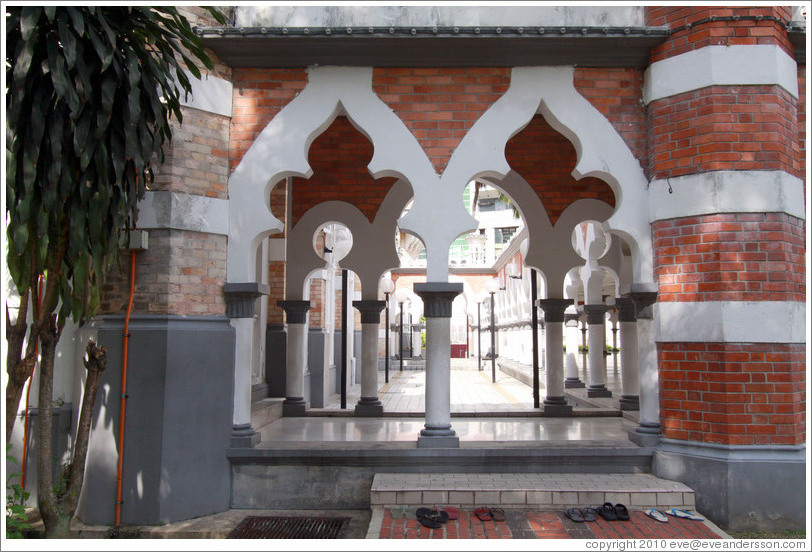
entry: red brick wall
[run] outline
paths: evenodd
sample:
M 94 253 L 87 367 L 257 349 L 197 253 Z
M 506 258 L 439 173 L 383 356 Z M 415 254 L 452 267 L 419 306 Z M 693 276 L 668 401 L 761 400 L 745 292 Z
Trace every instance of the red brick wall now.
M 797 101 L 797 119 L 798 141 L 798 147 L 799 173 L 804 182 L 804 198 L 806 199 L 806 108 L 806 68 L 805 64 L 798 64 L 798 79 L 799 97 Z
M 438 174 L 442 174 L 453 152 L 472 125 L 508 88 L 510 83 L 510 68 L 472 68 L 375 68 L 373 75 L 373 88 L 382 100 L 388 104 L 414 135 L 430 159 Z
M 806 381 L 804 365 L 805 345 L 758 343 L 749 344 L 719 343 L 661 343 L 659 349 L 659 373 L 661 412 L 664 433 L 667 438 L 731 445 L 797 445 L 805 442 L 805 393 Z
M 803 221 L 784 214 L 772 213 L 754 213 L 750 214 L 722 214 L 658 221 L 652 224 L 656 280 L 659 286 L 658 302 L 695 301 L 805 301 L 805 249 Z
M 800 177 L 800 165 L 798 161 L 798 116 L 794 98 L 779 86 L 713 86 L 654 101 L 649 106 L 652 176 L 656 179 L 717 170 L 782 170 Z
M 592 68 L 576 67 L 574 75 L 574 84 L 579 93 L 583 96 L 609 120 L 644 169 L 648 167 L 648 144 L 646 110 L 642 100 L 643 78 L 643 70 L 635 68 Z
M 373 144 L 351 125 L 347 117 L 339 116 L 311 145 L 308 156 L 308 161 L 314 171 L 310 179 L 293 178 L 291 224 L 295 225 L 304 213 L 314 206 L 323 202 L 332 200 L 348 202 L 356 206 L 372 222 L 378 209 L 392 185 L 396 182 L 395 178 L 388 177 L 375 180 L 370 174 L 367 167 L 373 155 Z
M 233 69 L 233 114 L 231 122 L 230 147 L 230 166 L 233 171 L 259 134 L 278 112 L 304 88 L 307 82 L 307 75 L 305 69 Z
M 608 184 L 596 178 L 588 177 L 576 180 L 570 175 L 577 162 L 575 148 L 567 139 L 550 127 L 541 115 L 536 115 L 526 127 L 508 141 L 505 153 L 509 165 L 530 184 L 541 200 L 553 225 L 566 207 L 578 199 L 595 198 L 614 206 L 614 195 Z
M 651 63 L 707 46 L 722 45 L 778 44 L 791 55 L 793 50 L 785 29 L 782 24 L 769 20 L 753 21 L 749 20 L 708 22 L 697 24 L 700 20 L 712 17 L 747 16 L 775 17 L 784 22 L 791 20 L 791 8 L 782 6 L 735 7 L 719 6 L 667 6 L 667 7 L 646 7 L 646 24 L 654 26 L 668 25 L 673 31 L 687 24 L 692 24 L 691 28 L 672 33 L 668 40 L 652 49 Z

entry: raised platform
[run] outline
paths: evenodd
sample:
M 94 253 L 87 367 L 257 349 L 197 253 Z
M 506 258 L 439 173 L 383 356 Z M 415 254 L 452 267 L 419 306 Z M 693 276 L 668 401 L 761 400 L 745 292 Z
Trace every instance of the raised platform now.
M 445 505 L 467 508 L 484 505 L 518 509 L 560 510 L 572 507 L 596 506 L 607 502 L 624 504 L 629 508 L 695 508 L 694 491 L 684 484 L 655 477 L 649 474 L 546 473 L 542 474 L 510 473 L 486 474 L 464 473 L 413 474 L 395 473 L 376 473 L 371 488 L 372 506 L 392 508 L 402 506 L 416 507 L 421 506 Z

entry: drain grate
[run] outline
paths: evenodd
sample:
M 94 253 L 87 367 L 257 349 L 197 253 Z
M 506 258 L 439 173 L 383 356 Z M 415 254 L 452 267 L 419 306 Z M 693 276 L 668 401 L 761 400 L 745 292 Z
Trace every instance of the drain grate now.
M 350 518 L 346 517 L 329 518 L 325 517 L 284 517 L 278 516 L 270 517 L 248 516 L 228 535 L 228 539 L 328 539 L 343 538 Z

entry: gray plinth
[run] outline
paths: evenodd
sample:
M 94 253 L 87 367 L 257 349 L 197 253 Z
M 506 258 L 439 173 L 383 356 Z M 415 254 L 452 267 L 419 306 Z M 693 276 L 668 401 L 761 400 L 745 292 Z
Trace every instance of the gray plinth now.
M 229 510 L 230 502 L 230 467 L 226 454 L 231 444 L 233 419 L 235 332 L 225 316 L 198 317 L 149 315 L 135 316 L 130 319 L 125 437 L 122 482 L 121 523 L 128 525 L 159 525 Z M 90 525 L 113 525 L 115 512 L 117 452 L 121 379 L 123 316 L 104 316 L 87 323 L 95 327 L 98 343 L 108 350 L 108 369 L 103 373 L 95 406 L 84 485 L 77 514 L 78 518 Z
M 307 404 L 303 397 L 287 397 L 282 405 L 283 411 L 283 416 L 288 417 L 299 417 L 306 416 L 307 408 Z
M 573 409 L 571 405 L 567 403 L 566 399 L 562 396 L 560 397 L 547 397 L 543 402 L 543 412 L 545 416 L 566 417 L 570 417 L 573 413 Z
M 572 379 L 567 378 L 564 383 L 565 388 L 585 388 L 587 385 L 578 378 Z
M 593 386 L 588 387 L 587 392 L 587 396 L 591 398 L 608 398 L 612 397 L 612 392 L 603 385 Z
M 450 429 L 450 426 L 443 428 L 432 428 L 427 425 L 426 428 L 422 429 L 418 438 L 417 443 L 418 448 L 459 448 L 460 444 L 459 438 L 454 430 Z
M 642 422 L 637 428 L 629 432 L 629 440 L 641 447 L 653 447 L 658 445 L 662 436 L 661 426 L 658 424 Z
M 239 426 L 234 426 L 232 430 L 231 439 L 231 447 L 241 448 L 242 447 L 254 447 L 261 441 L 261 437 L 259 433 L 252 428 L 250 424 L 246 424 Z
M 638 411 L 640 406 L 639 401 L 639 396 L 635 395 L 622 395 L 619 401 L 621 411 Z
M 381 417 L 383 414 L 383 406 L 381 402 L 378 398 L 363 398 L 363 396 L 355 406 L 354 414 L 358 417 Z

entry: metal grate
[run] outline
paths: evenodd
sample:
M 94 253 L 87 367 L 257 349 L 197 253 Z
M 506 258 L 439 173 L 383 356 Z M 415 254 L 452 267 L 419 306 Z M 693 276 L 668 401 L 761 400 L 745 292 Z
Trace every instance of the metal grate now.
M 350 518 L 346 517 L 331 518 L 321 517 L 281 517 L 277 516 L 271 517 L 248 516 L 228 535 L 228 539 L 332 539 L 344 537 Z

